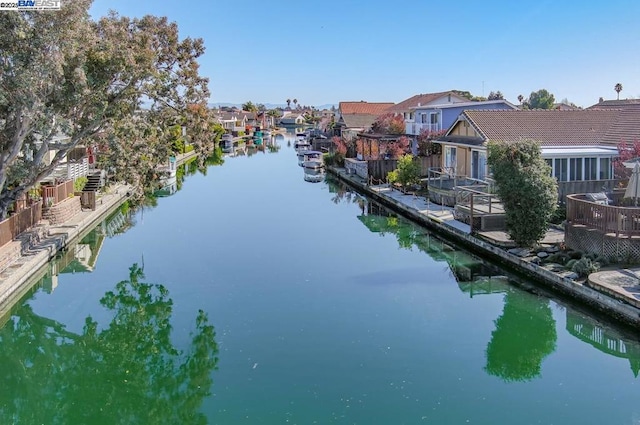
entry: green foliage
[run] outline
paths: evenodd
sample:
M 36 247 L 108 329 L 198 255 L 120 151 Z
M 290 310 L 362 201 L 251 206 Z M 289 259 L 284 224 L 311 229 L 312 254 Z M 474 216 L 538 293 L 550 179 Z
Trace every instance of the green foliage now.
M 170 154 L 175 138 L 167 128 L 172 125 L 186 126 L 190 143 L 204 149 L 210 141 L 210 129 L 213 118 L 206 105 L 209 98 L 208 81 L 198 74 L 198 58 L 205 52 L 202 39 L 180 38 L 176 24 L 164 17 L 146 16 L 139 18 L 128 18 L 113 12 L 99 19 L 93 19 L 89 11 L 92 2 L 88 0 L 65 2 L 58 13 L 8 13 L 0 15 L 0 27 L 4 28 L 0 58 L 3 68 L 0 79 L 0 139 L 6 142 L 0 143 L 0 218 L 5 215 L 12 202 L 51 172 L 77 144 L 100 145 L 99 165 L 113 171 L 114 178 L 133 184 L 138 196 L 141 188 L 155 176 L 157 166 L 164 163 Z M 148 107 L 141 108 L 143 99 L 149 102 Z M 54 140 L 61 133 L 66 138 Z
M 74 180 L 74 190 L 75 192 L 79 192 L 82 191 L 88 180 L 87 177 L 83 176 L 79 177 Z
M 571 259 L 578 259 L 582 258 L 584 254 L 580 251 L 568 251 L 567 254 Z
M 499 91 L 495 92 L 491 91 L 488 96 L 487 99 L 488 100 L 502 100 L 504 99 L 504 95 Z
M 506 216 L 506 224 L 509 235 L 518 245 L 527 247 L 532 246 L 543 238 L 549 226 L 550 221 L 557 207 L 557 182 L 551 175 L 549 167 L 541 156 L 539 143 L 529 140 L 522 140 L 515 142 L 490 142 L 488 146 L 488 163 L 496 183 L 496 193 L 504 205 Z
M 336 152 L 327 153 L 323 155 L 323 159 L 325 164 L 331 166 L 337 166 L 341 167 L 344 166 L 344 162 L 345 156 L 343 153 L 335 151 Z
M 554 263 L 562 265 L 566 265 L 571 259 L 571 257 L 567 254 L 563 252 L 557 252 L 547 257 L 544 261 L 546 263 Z
M 587 277 L 589 274 L 597 272 L 600 268 L 600 264 L 598 262 L 594 261 L 588 257 L 584 256 L 579 261 L 578 259 L 574 265 L 573 263 L 572 271 L 579 275 L 581 277 Z
M 528 100 L 525 101 L 525 107 L 528 109 L 552 109 L 555 102 L 554 94 L 549 93 L 546 89 L 541 89 L 531 93 Z
M 495 329 L 491 335 L 491 339 L 486 348 L 486 363 L 485 370 L 491 375 L 499 377 L 506 382 L 524 382 L 532 380 L 540 375 L 543 360 L 555 350 L 557 338 L 555 318 L 549 303 L 545 298 L 523 292 L 507 291 L 505 298 L 502 315 L 494 321 Z
M 387 180 L 391 183 L 399 183 L 404 189 L 407 185 L 420 183 L 419 166 L 413 159 L 412 155 L 407 154 L 400 157 L 397 164 L 397 169 L 388 173 Z
M 551 223 L 556 224 L 558 225 L 563 223 L 566 219 L 566 205 L 562 204 L 563 205 L 558 205 L 555 211 L 550 220 Z

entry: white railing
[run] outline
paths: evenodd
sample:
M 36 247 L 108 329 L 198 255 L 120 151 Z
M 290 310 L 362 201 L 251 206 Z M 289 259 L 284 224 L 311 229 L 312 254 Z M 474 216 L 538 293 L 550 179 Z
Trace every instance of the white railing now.
M 88 158 L 86 156 L 80 160 L 73 162 L 68 162 L 67 165 L 67 179 L 75 179 L 79 177 L 85 176 L 88 174 L 89 168 Z
M 443 130 L 442 129 L 441 123 L 437 123 L 433 124 L 429 123 L 416 123 L 415 126 L 415 133 L 413 134 L 418 134 L 422 131 L 424 130 L 432 132 L 439 131 Z

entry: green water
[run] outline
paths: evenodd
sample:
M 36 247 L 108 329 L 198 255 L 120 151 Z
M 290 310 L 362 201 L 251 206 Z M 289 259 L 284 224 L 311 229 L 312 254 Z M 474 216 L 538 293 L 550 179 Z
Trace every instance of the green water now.
M 280 148 L 225 159 L 224 163 L 179 179 L 178 191 L 169 191 L 142 210 L 117 213 L 60 259 L 56 276 L 47 276 L 13 311 L 0 332 L 0 424 L 635 424 L 640 423 L 639 344 L 637 337 L 563 300 L 521 290 L 507 279 L 504 272 L 397 217 L 359 195 L 331 182 L 308 183 L 287 140 L 279 139 Z

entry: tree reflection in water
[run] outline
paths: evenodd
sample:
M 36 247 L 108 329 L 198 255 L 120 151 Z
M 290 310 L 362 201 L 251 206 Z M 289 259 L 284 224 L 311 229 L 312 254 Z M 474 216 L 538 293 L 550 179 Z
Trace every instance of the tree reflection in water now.
M 539 376 L 543 359 L 555 350 L 557 337 L 556 326 L 548 300 L 525 292 L 508 291 L 505 296 L 505 302 L 502 315 L 495 322 L 495 329 L 486 350 L 487 363 L 484 369 L 490 374 L 501 378 L 506 381 L 529 381 Z
M 0 332 L 0 378 L 3 383 L 0 390 L 0 423 L 67 424 L 203 424 L 207 420 L 199 410 L 204 398 L 209 395 L 212 384 L 211 372 L 216 369 L 218 352 L 213 325 L 209 325 L 206 313 L 199 310 L 189 348 L 184 352 L 175 348 L 170 339 L 171 329 L 172 302 L 165 287 L 158 284 L 142 283 L 143 271 L 137 264 L 132 264 L 128 280 L 121 281 L 101 299 L 101 305 L 115 313 L 108 326 L 102 329 L 88 316 L 81 334 L 69 333 L 61 323 L 35 315 L 29 305 L 23 305 Z

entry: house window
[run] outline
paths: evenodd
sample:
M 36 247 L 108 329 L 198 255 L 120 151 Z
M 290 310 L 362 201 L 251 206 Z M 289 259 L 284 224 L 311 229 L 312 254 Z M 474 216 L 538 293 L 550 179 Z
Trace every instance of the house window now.
M 444 150 L 445 152 L 445 162 L 444 164 L 445 168 L 445 172 L 452 174 L 456 172 L 456 148 L 454 147 L 446 146 Z
M 597 168 L 597 158 L 585 158 L 584 161 L 584 179 L 587 180 L 596 180 L 598 179 Z
M 568 162 L 566 158 L 557 158 L 553 161 L 555 162 L 554 177 L 556 177 L 558 181 L 567 181 L 568 176 L 567 171 L 568 171 L 567 166 Z
M 421 116 L 421 123 L 424 124 L 428 123 L 428 118 L 427 114 L 420 114 Z
M 430 115 L 430 124 L 434 125 L 437 124 L 438 124 L 438 113 L 433 113 L 431 114 Z
M 409 114 L 409 118 L 410 120 L 414 120 L 414 113 L 412 112 L 410 113 Z
M 607 180 L 612 178 L 611 162 L 611 158 L 600 158 L 599 180 Z
M 579 181 L 583 180 L 582 170 L 583 160 L 582 158 L 569 158 L 569 166 L 570 170 L 569 179 L 571 181 Z

